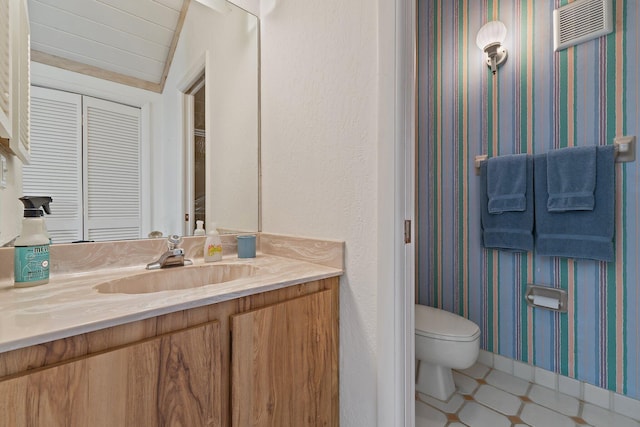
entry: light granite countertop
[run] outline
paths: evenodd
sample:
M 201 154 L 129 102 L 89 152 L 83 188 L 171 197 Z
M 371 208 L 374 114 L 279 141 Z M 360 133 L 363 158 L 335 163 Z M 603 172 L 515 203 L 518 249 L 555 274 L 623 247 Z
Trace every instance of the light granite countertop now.
M 96 287 L 102 283 L 141 274 L 161 274 L 178 269 L 197 269 L 205 265 L 202 259 L 192 255 L 195 265 L 152 271 L 145 270 L 144 264 L 116 266 L 109 268 L 103 264 L 84 271 L 65 271 L 64 266 L 51 267 L 61 273 L 52 274 L 49 284 L 28 288 L 14 288 L 12 281 L 0 279 L 0 353 L 16 349 L 182 310 L 211 304 L 307 282 L 341 275 L 343 271 L 342 261 L 344 244 L 340 242 L 330 242 L 273 235 L 260 235 L 259 251 L 256 258 L 240 259 L 233 253 L 224 256 L 221 262 L 206 264 L 253 266 L 247 268 L 255 271 L 254 275 L 220 283 L 179 290 L 170 290 L 137 294 L 100 292 Z M 202 239 L 194 238 L 192 244 L 184 246 L 188 254 L 196 254 Z M 92 244 L 84 248 L 99 252 L 105 244 Z M 8 254 L 0 254 L 0 267 L 7 267 Z

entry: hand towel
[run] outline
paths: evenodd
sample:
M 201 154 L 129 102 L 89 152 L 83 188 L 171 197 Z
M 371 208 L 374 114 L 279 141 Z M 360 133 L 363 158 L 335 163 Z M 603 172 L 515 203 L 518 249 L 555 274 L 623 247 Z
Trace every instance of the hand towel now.
M 527 168 L 527 154 L 516 154 L 514 155 L 506 155 L 487 159 L 487 177 L 488 211 L 492 214 L 500 214 L 504 212 L 521 212 L 525 210 L 526 206 Z
M 550 151 L 547 155 L 547 182 L 548 194 L 547 209 L 552 212 L 559 212 L 581 210 L 593 210 L 595 198 L 594 193 L 596 182 L 596 145 L 587 147 L 576 147 L 566 148 Z
M 615 191 L 614 146 L 599 146 L 596 153 L 596 173 L 595 198 L 593 210 L 585 211 L 549 212 L 547 208 L 548 197 L 547 168 L 547 155 L 538 155 L 534 157 L 535 180 L 535 207 L 536 253 L 540 255 L 590 259 L 605 261 L 613 261 L 615 257 L 613 240 L 615 227 Z
M 483 246 L 487 248 L 519 252 L 532 251 L 534 247 L 533 226 L 534 222 L 533 169 L 533 160 L 531 156 L 526 157 L 526 174 L 525 209 L 521 211 L 506 211 L 501 214 L 491 214 L 488 209 L 487 178 L 487 162 L 482 162 L 480 169 L 480 194 L 482 237 Z

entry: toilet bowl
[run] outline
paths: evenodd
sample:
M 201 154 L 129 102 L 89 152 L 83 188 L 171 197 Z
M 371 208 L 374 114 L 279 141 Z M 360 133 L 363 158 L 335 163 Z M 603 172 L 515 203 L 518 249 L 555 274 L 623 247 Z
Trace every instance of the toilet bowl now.
M 480 329 L 474 322 L 452 313 L 440 309 L 415 304 L 415 342 L 416 358 L 420 362 L 416 364 L 417 374 L 416 387 L 417 391 L 444 401 L 448 400 L 455 390 L 452 373 L 452 369 L 465 369 L 470 367 L 476 362 L 479 352 Z

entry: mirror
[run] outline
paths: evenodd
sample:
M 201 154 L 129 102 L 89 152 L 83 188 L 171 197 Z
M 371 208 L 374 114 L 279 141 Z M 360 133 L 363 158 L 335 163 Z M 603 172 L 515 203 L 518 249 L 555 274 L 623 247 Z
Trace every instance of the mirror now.
M 31 73 L 32 85 L 60 90 L 140 108 L 141 126 L 140 175 L 140 204 L 141 208 L 140 237 L 145 238 L 153 231 L 159 231 L 165 236 L 172 234 L 191 235 L 193 231 L 193 216 L 186 220 L 191 198 L 188 176 L 194 140 L 193 125 L 188 125 L 194 101 L 188 90 L 197 77 L 205 76 L 206 134 L 206 225 L 214 221 L 222 232 L 259 232 L 259 19 L 232 3 L 215 1 L 216 9 L 192 0 L 186 12 L 175 50 L 161 91 L 148 90 L 144 85 L 136 87 L 93 76 L 71 71 L 32 54 Z M 10 240 L 7 223 L 18 227 L 13 236 L 18 235 L 22 209 L 17 201 L 13 217 L 7 218 L 7 209 L 2 210 L 3 228 L 0 235 L 0 246 Z M 11 200 L 22 192 L 19 169 L 23 167 L 17 159 L 12 159 L 15 181 L 0 199 L 3 204 L 13 204 Z M 57 207 L 54 195 L 51 216 L 47 216 L 47 222 L 56 217 Z M 89 234 L 77 240 L 106 240 Z M 180 0 L 162 0 L 163 4 L 182 4 Z M 32 34 L 39 29 L 32 19 Z M 70 2 L 80 8 L 83 2 Z M 45 188 L 40 194 L 50 194 Z M 57 0 L 43 0 L 54 4 Z M 92 30 L 99 31 L 99 25 Z

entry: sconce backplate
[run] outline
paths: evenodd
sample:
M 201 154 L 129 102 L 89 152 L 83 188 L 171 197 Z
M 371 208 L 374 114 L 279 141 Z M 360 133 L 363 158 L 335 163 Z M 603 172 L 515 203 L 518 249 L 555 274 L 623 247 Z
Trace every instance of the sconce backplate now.
M 497 51 L 495 58 L 495 63 L 496 67 L 500 65 L 506 61 L 508 54 L 507 49 L 503 47 L 499 47 Z M 491 68 L 491 58 L 487 56 L 486 62 L 488 67 Z

